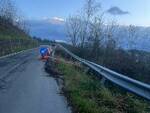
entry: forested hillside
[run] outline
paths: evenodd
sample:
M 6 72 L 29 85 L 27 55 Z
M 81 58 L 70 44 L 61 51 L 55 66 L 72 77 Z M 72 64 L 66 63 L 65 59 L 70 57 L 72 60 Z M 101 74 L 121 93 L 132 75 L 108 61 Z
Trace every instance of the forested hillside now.
M 19 16 L 19 14 L 17 14 L 17 10 L 15 6 L 12 2 L 11 0 L 0 0 L 0 52 L 0 56 L 4 55 L 21 50 L 31 48 L 37 46 L 38 42 L 37 41 L 32 39 L 28 34 L 28 28 L 27 30 L 26 25 L 23 20 L 22 17 Z

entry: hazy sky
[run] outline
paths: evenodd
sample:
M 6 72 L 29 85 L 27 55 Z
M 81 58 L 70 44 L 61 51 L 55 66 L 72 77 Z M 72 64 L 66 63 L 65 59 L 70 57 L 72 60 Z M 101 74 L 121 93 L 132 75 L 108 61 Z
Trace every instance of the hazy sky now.
M 83 5 L 85 0 L 14 0 L 19 9 L 21 9 L 21 10 L 27 19 L 36 19 L 51 18 L 55 17 L 64 18 L 64 19 L 70 14 L 76 13 L 76 11 L 80 10 Z M 132 24 L 146 26 L 150 26 L 150 0 L 96 0 L 101 2 L 103 10 L 106 11 L 108 11 L 108 13 L 106 13 L 106 17 L 112 17 L 116 19 L 120 24 Z

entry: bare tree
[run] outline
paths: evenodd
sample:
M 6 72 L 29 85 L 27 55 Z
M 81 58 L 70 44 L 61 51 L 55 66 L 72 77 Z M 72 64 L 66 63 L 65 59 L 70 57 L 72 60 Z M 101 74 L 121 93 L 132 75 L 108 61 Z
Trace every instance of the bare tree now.
M 116 51 L 114 51 L 116 47 L 116 39 L 115 39 L 116 37 L 114 36 L 116 27 L 117 27 L 117 25 L 115 21 L 111 21 L 110 23 L 107 23 L 107 25 L 102 23 L 101 26 L 102 27 L 101 30 L 100 40 L 101 38 L 100 42 L 101 46 L 100 45 L 101 51 L 100 49 L 101 53 L 101 57 L 99 62 L 102 64 L 105 64 L 106 63 L 108 59 L 112 59 L 109 57 L 113 57 L 114 56 L 114 52 Z M 100 56 L 100 53 L 99 54 Z
M 102 44 L 101 46 L 103 38 L 102 34 L 103 32 L 103 28 L 104 24 L 103 23 L 102 16 L 98 16 L 100 17 L 95 17 L 94 21 L 91 23 L 90 28 L 90 35 L 88 41 L 89 45 L 91 45 L 91 54 L 95 60 L 98 60 L 101 48 Z
M 80 47 L 83 48 L 86 42 L 90 35 L 89 32 L 90 26 L 93 21 L 95 21 L 95 17 L 98 15 L 96 15 L 99 10 L 101 7 L 101 5 L 94 0 L 86 0 L 83 10 L 81 14 L 80 33 L 79 32 L 80 43 Z
M 137 34 L 136 27 L 134 25 L 130 25 L 128 28 L 128 49 L 135 49 L 136 43 Z
M 16 17 L 16 10 L 14 5 L 12 1 L 10 0 L 0 0 L 0 16 L 3 17 L 4 20 L 6 20 L 6 22 L 13 23 L 15 21 Z
M 113 20 L 110 22 L 111 23 L 106 26 L 105 35 L 105 39 L 106 49 L 109 49 L 107 50 L 111 49 L 111 50 L 116 48 L 117 45 L 116 44 L 117 40 L 118 42 L 118 37 L 115 37 L 114 34 L 116 34 L 116 30 L 118 26 L 116 23 L 117 22 Z
M 67 20 L 66 26 L 67 28 L 67 35 L 69 38 L 73 46 L 76 47 L 78 43 L 79 39 L 78 38 L 79 34 L 80 22 L 80 18 L 77 17 L 79 16 L 73 16 L 75 17 L 70 16 Z
M 96 2 L 96 0 L 86 0 L 83 11 L 83 14 L 85 18 L 87 21 L 88 23 L 92 18 L 92 16 L 93 18 L 95 14 L 96 15 L 100 9 L 101 8 L 101 4 Z
M 27 24 L 24 20 L 24 18 L 21 14 L 20 16 L 21 13 L 18 13 L 17 9 L 14 2 L 11 0 L 0 0 L 0 24 L 4 25 L 5 26 L 12 26 L 17 28 L 21 30 L 25 33 L 28 34 L 28 31 Z
M 78 15 L 80 16 L 77 16 L 69 17 L 67 21 L 67 33 L 71 40 L 71 42 L 73 46 L 77 46 L 78 45 L 83 50 L 86 44 L 87 43 L 91 42 L 93 47 L 94 47 L 96 42 L 97 48 L 99 48 L 100 42 L 100 37 L 101 33 L 102 21 L 103 14 L 98 14 L 98 12 L 100 12 L 101 5 L 94 0 L 86 0 L 85 4 L 82 11 Z M 98 42 L 99 44 L 97 44 Z M 99 41 L 96 41 L 97 40 Z

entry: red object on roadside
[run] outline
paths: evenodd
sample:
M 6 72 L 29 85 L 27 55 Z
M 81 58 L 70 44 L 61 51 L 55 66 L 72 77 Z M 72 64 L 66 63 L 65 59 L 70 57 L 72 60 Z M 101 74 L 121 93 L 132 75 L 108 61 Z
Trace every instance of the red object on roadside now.
M 40 50 L 41 57 L 39 58 L 43 61 L 47 61 L 51 55 L 52 51 L 53 50 L 49 47 L 42 47 Z
M 44 59 L 48 60 L 49 56 L 48 55 L 44 56 L 43 60 Z
M 40 59 L 44 61 L 48 60 L 52 52 L 52 49 L 50 48 L 45 48 L 47 49 L 43 48 L 45 49 L 41 48 L 40 52 L 41 50 L 41 58 Z
M 49 58 L 49 56 L 45 55 L 47 56 L 41 57 L 40 56 L 40 60 L 44 61 L 44 62 L 48 60 Z

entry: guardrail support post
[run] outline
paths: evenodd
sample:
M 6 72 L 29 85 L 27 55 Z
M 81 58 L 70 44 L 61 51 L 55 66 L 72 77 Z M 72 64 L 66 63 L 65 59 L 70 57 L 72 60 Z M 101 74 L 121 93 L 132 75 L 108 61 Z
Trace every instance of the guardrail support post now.
M 72 55 L 69 59 L 71 61 L 73 61 Z
M 101 82 L 102 86 L 106 86 L 105 85 L 106 78 L 104 77 L 102 77 Z
M 52 48 L 51 59 L 52 57 L 52 64 L 50 64 L 54 66 L 55 64 L 55 54 L 56 46 Z
M 52 58 L 56 57 L 55 56 L 55 50 L 53 50 L 52 53 Z
M 53 60 L 55 56 L 56 45 L 53 49 L 52 47 L 52 55 L 51 53 Z
M 89 67 L 85 67 L 84 72 L 87 73 L 89 72 L 90 68 Z

